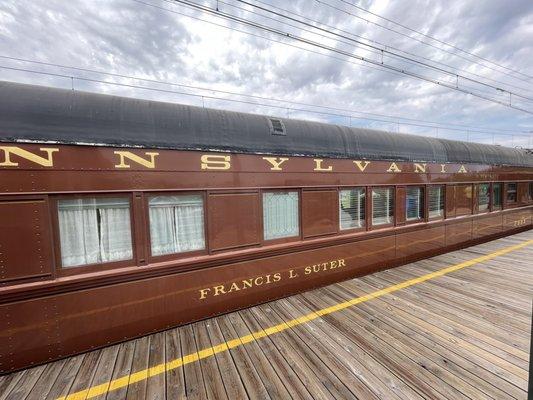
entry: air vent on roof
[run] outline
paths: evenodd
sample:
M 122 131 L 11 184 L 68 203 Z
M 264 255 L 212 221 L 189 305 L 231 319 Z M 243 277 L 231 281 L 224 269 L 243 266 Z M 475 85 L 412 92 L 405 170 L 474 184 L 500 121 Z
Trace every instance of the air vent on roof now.
M 281 120 L 272 118 L 268 118 L 271 134 L 276 135 L 281 135 L 285 136 L 286 134 L 285 126 Z

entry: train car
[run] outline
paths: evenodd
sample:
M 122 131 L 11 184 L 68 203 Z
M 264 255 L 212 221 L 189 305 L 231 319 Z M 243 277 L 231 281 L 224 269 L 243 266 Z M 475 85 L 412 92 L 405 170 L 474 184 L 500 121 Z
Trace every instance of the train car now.
M 2 82 L 0 88 L 0 370 L 1 374 L 94 349 L 382 269 L 389 268 L 531 228 L 533 209 L 533 155 L 517 149 L 362 129 L 74 91 Z

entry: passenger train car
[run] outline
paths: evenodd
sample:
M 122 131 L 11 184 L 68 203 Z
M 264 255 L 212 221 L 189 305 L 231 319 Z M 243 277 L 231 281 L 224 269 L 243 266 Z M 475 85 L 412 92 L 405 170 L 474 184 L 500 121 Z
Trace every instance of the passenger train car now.
M 391 133 L 119 97 L 4 82 L 0 84 L 0 373 L 7 372 L 64 357 L 378 270 L 388 268 L 532 228 L 533 200 L 533 155 L 517 149 Z

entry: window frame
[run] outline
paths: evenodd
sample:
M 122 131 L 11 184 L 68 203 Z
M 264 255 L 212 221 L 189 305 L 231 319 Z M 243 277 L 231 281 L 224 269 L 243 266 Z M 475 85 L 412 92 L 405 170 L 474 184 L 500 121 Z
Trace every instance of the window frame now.
M 158 191 L 156 192 L 144 192 L 144 197 L 143 202 L 144 208 L 143 212 L 145 220 L 144 226 L 146 242 L 145 247 L 148 263 L 152 263 L 183 259 L 198 256 L 210 254 L 208 230 L 208 212 L 207 200 L 208 196 L 206 191 Z M 203 223 L 204 227 L 204 249 L 184 252 L 159 255 L 152 255 L 152 247 L 150 225 L 150 207 L 149 202 L 150 198 L 157 196 L 179 196 L 181 195 L 199 195 L 202 197 L 203 205 L 203 211 L 204 219 Z
M 52 231 L 54 242 L 55 264 L 56 276 L 68 276 L 77 275 L 85 273 L 98 272 L 127 267 L 136 266 L 138 265 L 136 234 L 134 214 L 134 192 L 110 192 L 108 193 L 75 193 L 50 196 L 50 204 L 52 216 Z M 66 267 L 62 267 L 61 256 L 61 243 L 59 223 L 59 200 L 72 200 L 81 198 L 122 198 L 127 199 L 129 203 L 130 219 L 130 228 L 132 251 L 132 258 L 125 260 L 120 260 L 102 263 L 97 263 Z
M 262 189 L 259 191 L 260 195 L 260 203 L 261 217 L 260 221 L 261 233 L 261 237 L 260 246 L 265 246 L 278 244 L 289 243 L 298 241 L 303 240 L 302 217 L 302 188 L 292 188 L 276 188 Z M 277 192 L 296 192 L 298 195 L 298 234 L 294 236 L 280 238 L 270 239 L 265 239 L 264 223 L 264 219 L 263 215 L 264 211 L 263 193 L 275 193 Z
M 427 216 L 426 221 L 437 221 L 446 219 L 446 201 L 447 197 L 446 194 L 447 190 L 447 185 L 443 183 L 444 184 L 432 184 L 426 185 L 426 208 L 425 206 L 426 214 Z M 435 216 L 431 217 L 430 214 L 429 206 L 430 200 L 429 195 L 430 189 L 433 187 L 441 187 L 443 191 L 443 202 L 442 215 L 440 216 Z
M 404 204 L 405 210 L 404 208 L 405 218 L 404 225 L 410 225 L 419 223 L 426 222 L 427 218 L 425 218 L 429 215 L 426 209 L 430 205 L 426 204 L 427 202 L 426 189 L 425 185 L 413 184 L 415 185 L 406 185 L 405 188 Z M 407 190 L 410 188 L 418 188 L 422 190 L 422 198 L 423 204 L 421 208 L 422 210 L 422 217 L 420 218 L 408 219 L 407 212 Z
M 396 224 L 397 214 L 396 210 L 397 196 L 397 185 L 381 185 L 379 186 L 369 186 L 368 189 L 370 194 L 369 198 L 369 202 L 368 225 L 368 231 L 374 231 L 394 227 Z M 374 209 L 373 194 L 374 189 L 387 189 L 385 188 L 391 189 L 393 194 L 392 207 L 393 216 L 392 217 L 392 222 L 384 224 L 374 225 L 373 220 L 373 213 Z
M 492 209 L 492 183 L 490 182 L 478 182 L 476 185 L 476 202 L 475 206 L 476 214 L 482 214 L 489 213 Z M 487 209 L 485 210 L 481 210 L 479 209 L 480 203 L 480 189 L 482 185 L 488 185 L 488 200 Z
M 368 223 L 368 196 L 369 186 L 342 186 L 338 188 L 338 234 L 343 235 L 347 234 L 367 231 Z M 354 189 L 363 189 L 365 194 L 364 201 L 364 205 L 365 215 L 362 221 L 362 227 L 351 228 L 343 229 L 341 227 L 341 220 L 340 199 L 340 195 L 341 191 L 346 190 L 351 190 Z

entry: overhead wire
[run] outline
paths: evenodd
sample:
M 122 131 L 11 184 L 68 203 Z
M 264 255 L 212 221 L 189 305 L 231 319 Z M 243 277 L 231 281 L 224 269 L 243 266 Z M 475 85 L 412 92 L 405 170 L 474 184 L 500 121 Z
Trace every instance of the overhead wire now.
M 173 0 L 173 1 L 201 11 L 252 27 L 284 37 L 290 38 L 297 41 L 319 48 L 340 54 L 350 58 L 356 59 L 400 73 L 409 76 L 444 87 L 477 97 L 498 104 L 524 112 L 533 115 L 533 111 L 491 97 L 477 92 L 473 90 L 469 90 L 456 86 L 452 83 L 430 78 L 426 76 L 398 67 L 397 67 L 354 54 L 319 43 L 307 39 L 281 30 L 264 25 L 204 6 L 184 0 Z M 146 5 L 153 6 L 168 11 L 173 12 L 174 11 L 139 0 L 132 0 Z
M 418 42 L 438 50 L 470 62 L 473 60 L 464 56 L 442 48 L 433 44 L 417 38 L 411 36 L 407 34 L 375 22 L 343 9 L 335 6 L 328 3 L 323 0 L 314 0 L 318 3 L 322 4 L 327 7 L 352 16 L 365 22 L 379 27 L 407 38 Z M 525 75 L 529 78 L 526 79 L 515 76 L 507 72 L 501 71 L 492 67 L 474 61 L 477 64 L 481 65 L 486 68 L 524 82 L 530 84 L 529 76 Z
M 303 25 L 308 26 L 326 33 L 358 44 L 379 52 L 385 53 L 404 60 L 411 63 L 415 63 L 420 65 L 451 76 L 454 78 L 458 78 L 496 90 L 500 91 L 504 91 L 514 96 L 531 101 L 533 101 L 533 98 L 528 96 L 486 83 L 480 81 L 463 75 L 446 70 L 446 69 L 431 65 L 426 62 L 414 60 L 413 58 L 407 57 L 390 50 L 365 43 L 360 41 L 324 28 L 316 26 L 307 22 L 298 19 L 255 4 L 245 0 L 235 0 L 241 3 L 261 10 Z
M 275 6 L 260 0 L 255 0 L 255 2 L 265 5 L 282 12 L 286 14 L 291 14 L 305 20 L 328 28 L 369 42 L 383 47 L 390 48 L 413 57 L 415 57 L 462 72 L 483 79 L 511 87 L 521 90 L 526 90 L 522 87 L 506 82 L 501 81 L 469 71 L 426 57 L 399 48 L 373 39 L 368 38 L 368 37 L 345 30 L 308 17 L 281 7 Z M 267 16 L 235 5 L 221 0 L 217 0 L 217 4 L 222 4 L 252 13 L 268 19 L 273 19 Z M 163 0 L 167 2 L 171 2 L 171 0 Z M 376 53 L 381 53 L 380 51 L 376 51 Z
M 372 15 L 417 34 L 418 34 L 459 51 L 494 65 L 507 70 L 513 73 L 519 74 L 528 78 L 529 79 L 533 79 L 533 77 L 522 72 L 500 64 L 478 55 L 441 40 L 432 36 L 411 28 L 405 25 L 393 20 L 386 17 L 380 15 L 350 2 L 346 0 L 338 0 L 353 7 L 359 10 Z

